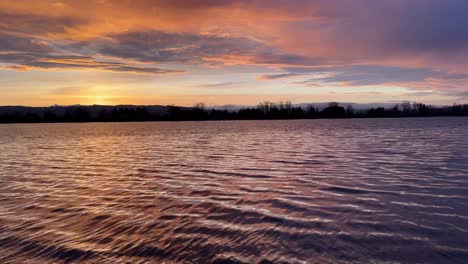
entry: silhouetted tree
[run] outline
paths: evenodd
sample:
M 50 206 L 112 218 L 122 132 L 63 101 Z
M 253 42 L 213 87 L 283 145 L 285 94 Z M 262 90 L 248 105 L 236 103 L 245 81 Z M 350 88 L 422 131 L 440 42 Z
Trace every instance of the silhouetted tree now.
M 354 112 L 355 112 L 353 107 L 352 105 L 348 105 L 346 109 L 346 116 L 348 117 L 352 117 L 354 116 Z
M 168 119 L 171 120 L 175 121 L 178 120 L 182 120 L 181 109 L 182 108 L 177 106 L 171 105 L 169 105 L 167 106 L 168 110 Z
M 65 122 L 89 122 L 91 121 L 91 117 L 89 113 L 84 107 L 80 106 L 76 107 L 70 107 L 66 109 L 66 111 L 64 119 Z
M 206 111 L 206 104 L 204 103 L 196 103 L 193 107 L 191 113 L 190 112 L 191 119 L 196 120 L 206 120 L 208 116 L 208 114 Z
M 323 110 L 320 114 L 321 114 L 321 117 L 328 118 L 344 118 L 346 117 L 346 113 L 344 108 L 338 105 L 340 104 L 333 102 L 329 104 L 329 106 L 324 109 Z
M 410 113 L 411 109 L 411 103 L 408 101 L 403 101 L 400 105 L 402 109 L 402 110 L 407 116 Z
M 404 101 L 400 104 L 388 109 L 381 107 L 373 108 L 366 110 L 355 111 L 351 106 L 347 106 L 346 110 L 337 103 L 331 103 L 321 111 L 311 105 L 305 111 L 300 107 L 295 107 L 290 101 L 283 101 L 276 103 L 265 101 L 253 108 L 244 108 L 237 111 L 233 111 L 210 109 L 203 103 L 198 103 L 191 107 L 167 106 L 161 114 L 150 113 L 149 107 L 118 106 L 111 108 L 102 108 L 94 106 L 89 107 L 81 106 L 38 108 L 19 107 L 19 108 L 0 107 L 0 123 L 24 123 L 47 122 L 84 122 L 97 121 L 101 122 L 116 121 L 120 122 L 133 121 L 148 121 L 169 120 L 173 121 L 194 120 L 228 120 L 239 119 L 243 120 L 254 119 L 276 119 L 329 118 L 354 118 L 377 117 L 450 116 L 468 116 L 468 105 L 457 105 L 442 107 L 433 107 L 421 103 Z
M 317 118 L 318 116 L 318 110 L 316 109 L 311 105 L 310 105 L 307 110 L 306 117 L 309 118 Z
M 394 117 L 398 117 L 400 114 L 400 113 L 399 109 L 398 104 L 394 106 L 390 111 L 390 116 Z
M 49 110 L 46 110 L 43 115 L 43 120 L 46 122 L 57 122 L 58 120 L 57 115 Z

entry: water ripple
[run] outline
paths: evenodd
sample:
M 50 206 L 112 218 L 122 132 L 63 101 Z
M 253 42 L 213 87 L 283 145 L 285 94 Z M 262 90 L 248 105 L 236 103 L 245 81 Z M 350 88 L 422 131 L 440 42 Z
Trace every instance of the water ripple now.
M 468 118 L 427 118 L 423 119 L 397 119 L 210 122 L 0 125 L 0 263 L 318 263 L 468 263 L 468 257 L 468 149 Z

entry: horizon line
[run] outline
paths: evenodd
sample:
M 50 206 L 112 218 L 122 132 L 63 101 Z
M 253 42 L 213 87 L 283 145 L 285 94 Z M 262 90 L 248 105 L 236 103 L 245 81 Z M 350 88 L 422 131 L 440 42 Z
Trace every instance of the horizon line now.
M 425 103 L 421 101 L 407 100 L 394 101 L 374 102 L 359 103 L 355 102 L 326 101 L 314 102 L 299 102 L 295 103 L 288 100 L 279 100 L 277 101 L 263 100 L 255 104 L 236 104 L 204 105 L 208 108 L 215 107 L 225 107 L 229 106 L 236 107 L 255 107 L 264 102 L 275 103 L 285 102 L 289 102 L 293 105 L 301 105 L 308 104 L 306 105 L 323 104 L 336 103 L 346 105 L 398 105 L 404 102 L 416 103 L 420 103 L 424 104 L 428 106 L 435 106 L 440 107 L 458 105 L 467 105 L 468 103 L 460 103 L 454 102 L 450 104 L 433 104 Z M 157 106 L 166 107 L 171 106 L 192 108 L 195 104 L 204 103 L 205 102 L 198 102 L 189 106 L 185 105 L 171 104 L 109 104 L 58 104 L 35 106 L 33 105 L 0 105 L 0 107 L 20 107 L 39 108 L 62 107 L 69 107 L 78 106 L 89 107 L 96 106 L 107 107 L 130 106 L 137 106 L 146 107 Z

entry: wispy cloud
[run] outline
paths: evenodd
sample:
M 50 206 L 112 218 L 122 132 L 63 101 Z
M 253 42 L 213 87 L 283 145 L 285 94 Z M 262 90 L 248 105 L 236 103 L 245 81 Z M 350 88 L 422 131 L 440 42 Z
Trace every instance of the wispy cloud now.
M 257 79 L 262 80 L 272 80 L 289 78 L 296 77 L 304 76 L 306 74 L 292 73 L 282 73 L 280 74 L 267 74 L 258 76 Z
M 129 73 L 151 75 L 155 75 L 177 73 L 181 73 L 184 71 L 178 70 L 167 69 L 145 65 L 130 64 L 123 62 L 116 62 L 105 60 L 99 60 L 93 56 L 77 55 L 72 55 L 65 52 L 59 52 L 51 48 L 46 44 L 33 42 L 27 39 L 14 37 L 5 42 L 0 42 L 0 62 L 4 64 L 0 68 L 11 70 L 25 71 L 34 70 L 91 70 L 112 72 L 121 73 Z M 0 40 L 5 36 L 0 36 Z
M 218 83 L 212 83 L 198 84 L 193 87 L 204 88 L 222 88 L 231 87 L 242 84 L 241 82 L 222 82 Z
M 88 19 L 71 16 L 53 16 L 33 14 L 34 10 L 22 13 L 13 11 L 14 12 L 9 12 L 0 9 L 0 32 L 16 35 L 26 35 L 40 37 L 49 37 L 50 34 L 66 33 L 70 30 L 75 29 L 88 23 Z M 25 6 L 28 4 L 24 2 Z
M 55 95 L 67 95 L 65 96 L 73 95 L 77 95 L 85 93 L 90 91 L 91 89 L 91 87 L 76 86 L 73 86 L 69 87 L 61 87 L 53 89 L 51 93 Z

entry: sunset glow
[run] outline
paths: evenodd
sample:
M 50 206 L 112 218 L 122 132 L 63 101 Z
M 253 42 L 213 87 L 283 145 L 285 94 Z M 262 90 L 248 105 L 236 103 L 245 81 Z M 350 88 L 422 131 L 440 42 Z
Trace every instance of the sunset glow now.
M 0 263 L 97 263 L 101 264 L 132 263 L 337 263 L 468 263 L 468 0 L 0 0 Z
M 381 0 L 344 0 L 240 1 L 97 0 L 69 1 L 45 0 L 2 0 L 0 6 L 0 105 L 22 105 L 41 106 L 57 104 L 167 104 L 190 105 L 196 102 L 205 102 L 210 105 L 233 104 L 253 104 L 265 100 L 291 100 L 296 103 L 327 101 L 356 102 L 398 102 L 402 100 L 415 100 L 433 104 L 468 103 L 468 19 L 466 15 L 468 2 L 459 0 Z

